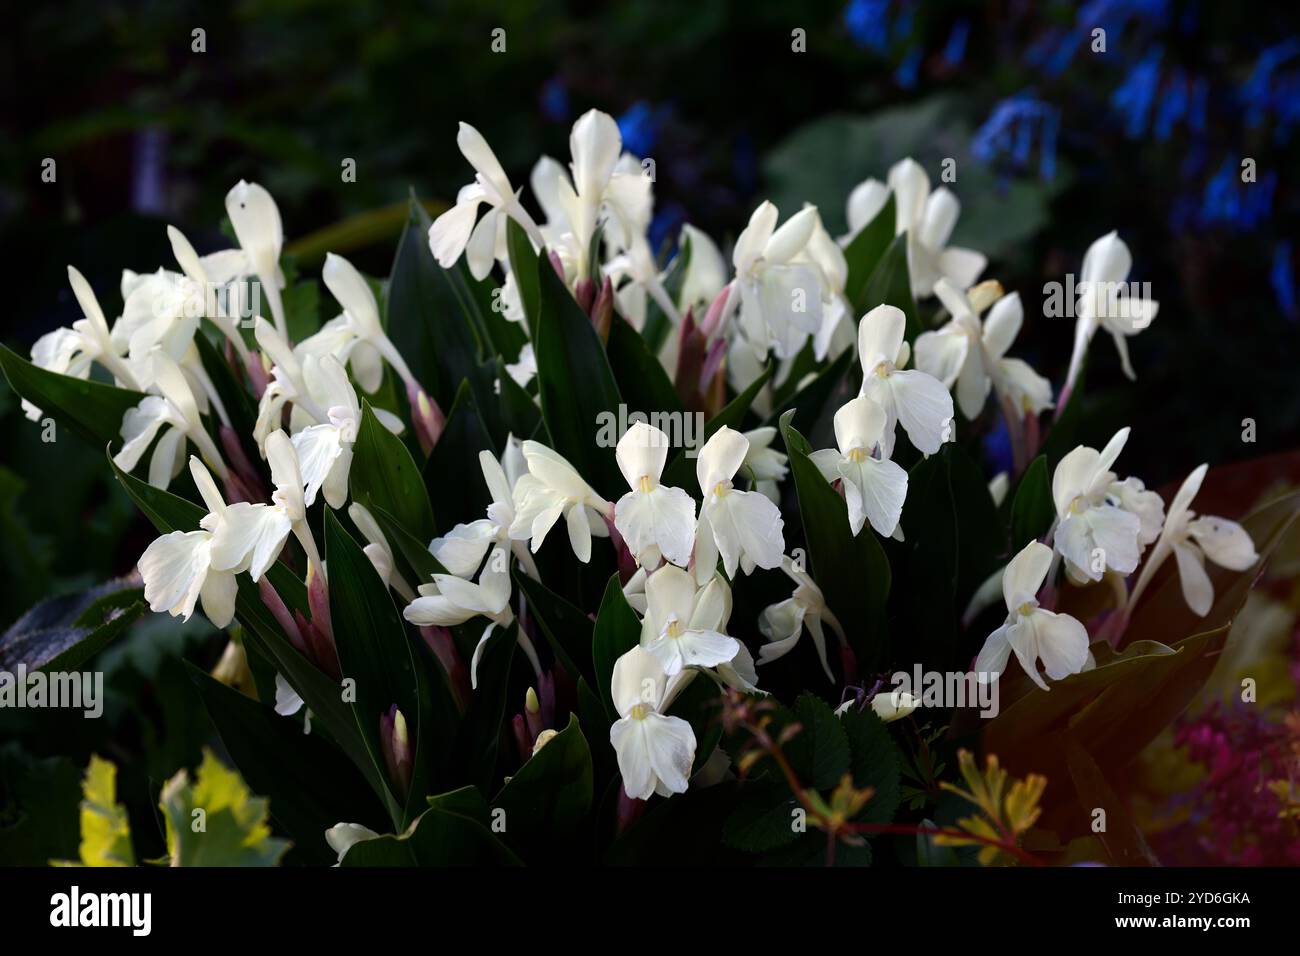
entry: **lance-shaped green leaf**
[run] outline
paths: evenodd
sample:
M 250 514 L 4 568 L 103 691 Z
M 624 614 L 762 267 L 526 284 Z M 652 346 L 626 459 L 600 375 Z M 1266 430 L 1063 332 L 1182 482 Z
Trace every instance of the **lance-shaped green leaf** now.
M 539 261 L 551 266 L 544 258 L 540 260 L 525 231 L 512 217 L 507 222 L 507 248 L 510 267 L 518 287 L 519 297 L 524 310 L 529 340 L 537 342 L 537 321 L 540 311 Z
M 487 804 L 479 791 L 472 786 L 429 798 L 429 807 L 400 835 L 387 835 L 353 844 L 341 862 L 342 867 L 398 867 L 519 865 L 520 861 L 489 829 L 491 820 Z
M 404 443 L 381 424 L 367 402 L 363 402 L 361 426 L 353 450 L 353 459 L 349 474 L 349 484 L 353 498 L 372 512 L 381 509 L 394 516 L 409 531 L 426 542 L 433 538 L 436 526 L 433 511 L 421 472 Z
M 387 825 L 387 814 L 357 769 L 320 734 L 305 733 L 301 721 L 279 716 L 271 708 L 228 687 L 186 663 L 214 726 L 247 784 L 270 799 L 271 816 L 294 838 L 297 854 L 314 863 L 328 866 L 336 860 L 324 837 L 325 830 L 344 820 L 376 829 Z
M 640 643 L 641 623 L 624 596 L 617 572 L 610 577 L 598 611 L 593 631 L 593 654 L 596 684 L 607 718 L 607 724 L 617 719 L 618 715 L 611 694 L 611 685 L 614 665 L 619 657 Z
M 477 329 L 478 305 L 464 261 L 446 271 L 439 266 L 429 247 L 428 232 L 432 223 L 428 214 L 412 194 L 409 205 L 407 222 L 400 238 L 389 281 L 387 300 L 387 333 L 403 355 L 416 378 L 444 409 L 450 406 L 462 379 L 478 374 L 479 349 Z
M 1018 554 L 1030 541 L 1037 540 L 1046 535 L 1055 517 L 1055 513 L 1046 456 L 1039 455 L 1030 465 L 1018 485 L 1011 506 L 1011 545 L 1009 553 L 1013 555 Z
M 861 293 L 862 308 L 857 312 L 859 317 L 882 303 L 892 305 L 903 311 L 906 317 L 906 341 L 913 343 L 922 330 L 911 288 L 907 248 L 907 235 L 896 236 L 884 252 Z
M 537 379 L 543 419 L 555 450 L 565 457 L 600 494 L 609 497 L 624 486 L 612 448 L 602 447 L 598 439 L 600 423 L 612 415 L 616 422 L 621 400 L 606 353 L 589 318 L 578 305 L 548 261 L 543 258 L 534 260 L 539 292 L 534 343 L 538 369 Z
M 118 579 L 82 593 L 51 598 L 31 608 L 0 636 L 0 670 L 14 672 L 21 663 L 30 671 L 74 671 L 123 633 L 143 615 L 142 590 L 136 580 Z
M 4 345 L 0 345 L 0 367 L 13 390 L 59 424 L 67 426 L 81 436 L 99 447 L 119 441 L 122 417 L 145 397 L 140 393 L 91 380 L 85 380 L 48 371 L 31 364 Z
M 184 768 L 163 785 L 159 803 L 166 829 L 168 854 L 171 866 L 275 866 L 289 847 L 288 841 L 273 837 L 268 822 L 268 800 L 253 795 L 238 774 L 224 766 L 207 748 L 193 782 Z
M 616 315 L 611 323 L 607 352 L 609 361 L 622 396 L 630 412 L 641 412 L 647 415 L 668 412 L 680 415 L 682 411 L 681 402 L 670 378 L 662 365 L 649 349 L 645 339 L 629 323 Z
M 812 450 L 802 435 L 791 426 L 792 410 L 782 417 L 780 424 L 798 494 L 800 514 L 808 547 L 811 574 L 824 594 L 827 603 L 844 627 L 863 672 L 869 672 L 880 663 L 885 633 L 885 606 L 890 587 L 891 573 L 888 561 L 871 528 L 864 528 L 856 537 L 851 533 L 845 501 L 829 484 L 809 458 Z
M 571 853 L 587 821 L 593 802 L 593 767 L 591 753 L 576 716 L 571 714 L 567 727 L 549 740 L 508 780 L 493 802 L 494 810 L 503 811 L 504 840 L 521 858 L 541 862 Z
M 591 682 L 595 677 L 592 655 L 593 622 L 581 609 L 516 568 L 513 578 L 527 599 L 527 612 L 533 618 L 565 668 L 573 676 L 583 675 Z
M 355 698 L 352 707 L 360 734 L 378 771 L 387 776 L 380 720 L 394 705 L 402 712 L 411 736 L 414 758 L 408 793 L 399 793 L 393 781 L 388 781 L 397 807 L 406 807 L 398 819 L 408 824 L 422 806 L 436 767 L 445 766 L 446 754 L 436 754 L 433 694 L 435 686 L 418 664 L 402 620 L 389 591 L 366 555 L 328 509 L 325 514 L 325 546 L 329 583 L 331 620 L 343 676 L 354 681 Z M 454 708 L 442 707 L 441 717 L 454 712 Z
M 479 464 L 479 452 L 486 450 L 496 457 L 500 454 L 488 432 L 468 382 L 462 381 L 447 417 L 443 432 L 424 466 L 423 481 L 430 498 L 438 502 L 438 516 L 443 531 L 449 531 L 454 525 L 482 518 L 491 501 Z
M 844 254 L 848 269 L 845 287 L 845 294 L 851 306 L 851 318 L 856 321 L 878 302 L 871 302 L 868 297 L 869 283 L 874 272 L 895 238 L 895 197 L 891 194 L 884 205 L 870 223 L 861 229 L 845 249 Z

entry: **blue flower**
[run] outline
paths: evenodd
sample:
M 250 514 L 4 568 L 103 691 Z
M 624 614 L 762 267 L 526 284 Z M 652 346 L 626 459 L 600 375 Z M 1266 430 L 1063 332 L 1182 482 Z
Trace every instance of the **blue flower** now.
M 1057 108 L 1036 97 L 1028 90 L 997 103 L 988 119 L 975 133 L 970 147 L 974 156 L 987 163 L 994 163 L 1004 156 L 1009 158 L 1011 168 L 1020 173 L 1029 169 L 1035 142 L 1038 146 L 1039 174 L 1042 179 L 1049 180 L 1055 176 L 1056 152 L 1060 115 Z
M 888 0 L 851 0 L 844 10 L 843 21 L 848 33 L 858 45 L 873 50 L 878 53 L 884 52 L 888 46 L 889 34 L 888 18 L 890 5 Z
M 637 156 L 643 157 L 649 154 L 657 142 L 662 122 L 662 112 L 645 101 L 639 101 L 630 106 L 617 121 L 625 149 Z
M 565 122 L 570 116 L 570 107 L 568 91 L 563 78 L 557 75 L 546 82 L 543 87 L 540 96 L 540 105 L 543 115 L 552 122 Z
M 1289 240 L 1276 244 L 1270 275 L 1270 280 L 1279 306 L 1287 320 L 1294 323 L 1300 320 L 1300 297 L 1297 293 L 1295 273 L 1292 267 L 1292 244 Z

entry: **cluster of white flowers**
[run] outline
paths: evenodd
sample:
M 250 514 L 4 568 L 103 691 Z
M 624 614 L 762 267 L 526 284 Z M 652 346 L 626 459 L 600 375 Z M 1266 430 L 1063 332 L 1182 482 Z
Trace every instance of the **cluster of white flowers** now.
M 710 374 L 723 370 L 737 390 L 754 383 L 772 354 L 782 381 L 808 343 L 819 360 L 857 346 L 862 390 L 833 415 L 836 447 L 813 452 L 812 463 L 845 500 L 850 530 L 900 539 L 909 476 L 893 459 L 899 427 L 919 454 L 932 455 L 954 436 L 954 406 L 974 420 L 994 393 L 1024 454 L 1032 454 L 1037 415 L 1053 406 L 1052 386 L 1024 361 L 1006 357 L 1024 320 L 1020 298 L 994 281 L 977 282 L 987 263 L 981 254 L 947 245 L 961 206 L 911 159 L 856 188 L 848 199 L 849 235 L 834 240 L 811 205 L 780 221 L 777 207 L 761 203 L 733 245 L 731 277 L 716 243 L 688 224 L 689 264 L 674 302 L 646 237 L 652 206 L 652 182 L 608 115 L 591 110 L 572 127 L 570 166 L 543 156 L 528 180 L 546 221 L 537 225 L 482 135 L 462 123 L 456 141 L 476 175 L 428 231 L 429 249 L 444 268 L 461 259 L 480 280 L 500 268 L 506 318 L 524 323 L 519 287 L 509 259 L 508 220 L 518 222 L 537 251 L 544 249 L 581 304 L 605 283 L 628 321 L 640 329 L 652 302 L 675 327 L 658 358 L 671 368 L 688 331 L 703 337 Z M 180 272 L 123 275 L 124 312 L 111 329 L 86 280 L 70 266 L 69 279 L 86 318 L 37 341 L 32 361 L 55 372 L 86 377 L 96 361 L 119 383 L 146 395 L 122 420 L 118 467 L 133 470 L 150 447 L 149 483 L 165 488 L 186 460 L 208 510 L 198 531 L 163 535 L 138 562 L 151 608 L 188 618 L 198 601 L 219 627 L 232 621 L 239 572 L 259 582 L 293 534 L 307 556 L 309 591 L 319 597 L 327 579 L 305 515 L 319 495 L 332 510 L 347 507 L 352 450 L 362 423 L 358 393 L 379 390 L 387 366 L 405 385 L 412 426 L 426 455 L 441 434 L 442 416 L 385 333 L 372 286 L 346 259 L 329 254 L 322 278 L 343 312 L 294 345 L 281 299 L 283 230 L 275 202 L 261 186 L 240 182 L 226 199 L 240 248 L 200 257 L 176 229 L 168 229 Z M 540 442 L 510 438 L 500 459 L 483 450 L 479 462 L 491 501 L 483 518 L 448 529 L 428 546 L 445 572 L 413 587 L 394 570 L 393 552 L 376 519 L 355 501 L 348 510 L 382 579 L 405 600 L 404 618 L 425 629 L 488 621 L 469 668 L 472 687 L 487 638 L 515 620 L 511 566 L 540 581 L 535 554 L 561 517 L 575 557 L 590 561 L 593 537 L 611 537 L 637 567 L 624 592 L 642 619 L 640 643 L 614 665 L 611 697 L 619 715 L 610 733 L 628 797 L 685 791 L 697 746 L 689 722 L 666 713 L 684 686 L 701 675 L 747 692 L 757 690 L 756 665 L 745 645 L 727 633 L 735 575 L 780 567 L 794 582 L 793 594 L 760 614 L 761 664 L 789 654 L 807 628 L 827 677 L 833 680 L 823 624 L 845 645 L 846 634 L 803 564 L 786 555 L 777 486 L 787 477 L 787 457 L 771 448 L 776 429 L 717 429 L 699 451 L 695 470 L 701 499 L 663 482 L 670 438 L 658 428 L 638 422 L 622 436 L 613 455 L 629 489 L 616 503 L 605 500 L 567 459 Z M 1101 452 L 1081 446 L 1061 459 L 1051 485 L 1057 518 L 1046 543 L 1031 542 L 982 592 L 1002 590 L 1009 617 L 988 639 L 974 666 L 986 678 L 1002 673 L 1013 651 L 1032 680 L 1061 679 L 1089 666 L 1089 636 L 1080 621 L 1044 608 L 1059 561 L 1075 583 L 1131 574 L 1154 543 L 1128 602 L 1130 608 L 1166 556 L 1175 555 L 1189 605 L 1203 615 L 1213 599 L 1202 558 L 1239 570 L 1257 560 L 1249 535 L 1233 522 L 1188 511 L 1206 468 L 1193 472 L 1165 515 L 1161 497 L 1111 470 L 1129 434 L 1124 428 Z M 907 345 L 905 312 L 880 304 L 855 323 L 847 297 L 845 248 L 893 195 L 915 298 L 937 297 L 950 319 Z M 1125 339 L 1154 318 L 1155 302 L 1128 303 L 1122 316 L 1098 287 L 1127 278 L 1132 258 L 1114 233 L 1095 242 L 1084 261 L 1074 357 L 1063 393 L 1071 389 L 1095 331 L 1111 331 L 1131 376 Z M 270 466 L 275 488 L 268 503 L 194 346 L 201 318 L 212 320 L 241 363 L 259 402 L 253 441 Z M 270 303 L 272 322 L 256 317 L 252 350 L 234 320 L 191 305 L 195 297 L 254 276 Z M 508 367 L 522 385 L 537 369 L 530 343 Z M 884 696 L 872 705 L 883 718 L 896 719 L 916 705 Z M 383 427 L 401 433 L 402 419 L 376 408 Z M 328 635 L 328 601 L 318 602 L 316 628 Z M 537 652 L 521 629 L 518 640 L 540 675 Z M 202 419 L 212 412 L 220 422 L 220 448 Z M 754 406 L 770 410 L 774 392 L 769 381 Z

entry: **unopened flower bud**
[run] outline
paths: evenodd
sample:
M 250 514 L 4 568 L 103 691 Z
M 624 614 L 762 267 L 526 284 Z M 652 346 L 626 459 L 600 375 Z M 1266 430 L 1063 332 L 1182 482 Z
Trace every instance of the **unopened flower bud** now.
M 445 424 L 445 416 L 437 403 L 413 380 L 407 387 L 407 395 L 417 439 L 425 456 L 429 455 L 439 439 Z
M 413 753 L 406 720 L 399 708 L 393 704 L 387 713 L 380 716 L 381 745 L 390 780 L 401 796 L 405 796 L 410 787 L 411 775 L 413 763 Z

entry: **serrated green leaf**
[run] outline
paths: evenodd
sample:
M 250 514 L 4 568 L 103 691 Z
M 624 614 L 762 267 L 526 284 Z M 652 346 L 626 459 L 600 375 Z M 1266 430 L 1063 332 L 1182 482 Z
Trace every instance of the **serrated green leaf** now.
M 268 801 L 252 794 L 238 774 L 224 766 L 206 747 L 193 783 L 187 771 L 181 770 L 163 786 L 159 804 L 166 827 L 168 854 L 171 866 L 275 866 L 289 847 L 288 841 L 273 837 L 268 822 Z

